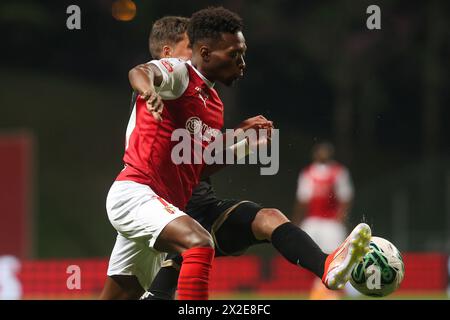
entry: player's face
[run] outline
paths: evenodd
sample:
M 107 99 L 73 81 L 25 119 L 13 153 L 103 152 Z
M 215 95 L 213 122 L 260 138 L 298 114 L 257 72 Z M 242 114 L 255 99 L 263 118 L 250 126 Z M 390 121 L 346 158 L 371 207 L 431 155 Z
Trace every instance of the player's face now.
M 189 40 L 187 34 L 188 33 L 185 33 L 183 39 L 174 46 L 172 51 L 171 54 L 172 57 L 181 59 L 186 61 L 191 59 L 192 55 L 192 50 L 189 45 Z
M 209 74 L 213 76 L 214 81 L 218 81 L 228 86 L 229 86 L 236 80 L 242 77 L 246 66 L 244 58 L 247 48 L 243 34 L 240 31 L 235 34 L 227 33 L 222 33 L 222 40 L 218 41 L 211 49 L 209 65 Z
M 332 159 L 332 151 L 328 148 L 324 146 L 321 147 L 317 148 L 317 149 L 314 153 L 313 157 L 315 161 L 320 162 L 326 162 Z

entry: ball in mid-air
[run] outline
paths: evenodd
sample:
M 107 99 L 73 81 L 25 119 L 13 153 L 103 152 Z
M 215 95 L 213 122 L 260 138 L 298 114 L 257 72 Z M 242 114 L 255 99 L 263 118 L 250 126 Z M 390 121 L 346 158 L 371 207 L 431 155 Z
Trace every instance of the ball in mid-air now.
M 387 296 L 397 289 L 403 279 L 405 270 L 403 260 L 400 252 L 392 243 L 383 238 L 373 236 L 369 245 L 370 250 L 364 257 L 362 261 L 354 268 L 351 274 L 350 281 L 353 287 L 363 294 L 368 296 L 379 297 Z

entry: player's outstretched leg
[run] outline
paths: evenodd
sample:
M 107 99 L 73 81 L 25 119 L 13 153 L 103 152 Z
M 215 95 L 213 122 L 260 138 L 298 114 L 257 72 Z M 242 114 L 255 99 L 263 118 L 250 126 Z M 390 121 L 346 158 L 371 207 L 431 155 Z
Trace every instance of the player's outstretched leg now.
M 351 271 L 362 258 L 369 249 L 369 244 L 371 237 L 371 232 L 370 227 L 366 224 L 362 223 L 357 226 L 339 248 L 329 255 L 324 253 L 305 231 L 293 224 L 277 209 L 268 209 L 266 208 L 259 211 L 252 223 L 252 230 L 256 239 L 270 239 L 271 243 L 286 259 L 292 263 L 305 268 L 321 278 L 326 287 L 333 290 L 341 289 L 349 279 Z
M 287 260 L 293 264 L 304 268 L 314 273 L 320 280 L 323 276 L 325 263 L 327 256 L 319 247 L 307 233 L 297 226 L 292 223 L 281 211 L 271 208 L 264 208 L 259 211 L 252 223 L 251 227 L 254 237 L 259 240 L 265 239 L 270 241 L 276 250 Z
M 364 256 L 369 250 L 369 244 L 371 237 L 371 229 L 366 223 L 359 223 L 353 230 L 344 242 L 332 253 L 328 256 L 325 262 L 325 270 L 321 281 L 330 289 L 340 289 L 344 287 L 345 283 L 349 280 L 351 272 L 356 265 L 362 260 Z

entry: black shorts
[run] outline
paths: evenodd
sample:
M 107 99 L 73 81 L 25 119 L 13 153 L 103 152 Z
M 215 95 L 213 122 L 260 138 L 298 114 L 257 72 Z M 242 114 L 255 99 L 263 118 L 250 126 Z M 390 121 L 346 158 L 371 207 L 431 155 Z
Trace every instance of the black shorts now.
M 254 236 L 251 227 L 251 225 L 256 215 L 263 207 L 260 205 L 250 201 L 232 200 L 218 200 L 213 203 L 209 204 L 194 212 L 188 211 L 186 213 L 199 222 L 205 229 L 211 233 L 215 244 L 215 257 L 226 256 L 237 256 L 242 254 L 252 245 L 269 242 L 266 240 L 257 240 Z M 174 260 L 176 265 L 180 265 L 181 259 L 178 254 L 169 254 L 165 260 Z M 173 264 L 171 262 L 162 264 L 168 266 Z

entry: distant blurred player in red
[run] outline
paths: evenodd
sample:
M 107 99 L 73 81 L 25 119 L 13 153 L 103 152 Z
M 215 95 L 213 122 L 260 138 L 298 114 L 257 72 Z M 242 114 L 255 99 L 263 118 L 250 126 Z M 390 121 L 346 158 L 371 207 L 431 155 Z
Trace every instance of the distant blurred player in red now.
M 325 253 L 331 253 L 339 246 L 346 237 L 347 233 L 344 221 L 350 208 L 353 197 L 353 186 L 348 169 L 341 164 L 333 160 L 334 148 L 332 144 L 324 142 L 315 145 L 313 148 L 313 163 L 302 170 L 299 176 L 296 197 L 296 203 L 292 219 L 292 221 L 301 227 L 304 231 L 308 233 L 311 237 Z M 315 281 L 312 288 L 310 298 L 315 300 L 318 299 L 338 299 L 340 292 L 328 290 L 320 281 Z

